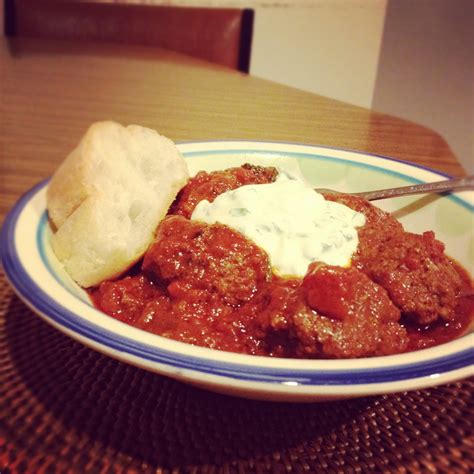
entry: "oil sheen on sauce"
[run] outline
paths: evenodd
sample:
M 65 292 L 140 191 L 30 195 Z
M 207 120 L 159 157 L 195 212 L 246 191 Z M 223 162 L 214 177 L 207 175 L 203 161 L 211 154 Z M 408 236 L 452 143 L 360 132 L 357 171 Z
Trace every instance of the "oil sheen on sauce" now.
M 305 277 L 308 265 L 314 261 L 320 261 L 327 264 L 346 267 L 350 266 L 353 253 L 357 250 L 358 242 L 357 228 L 365 225 L 365 216 L 342 204 L 325 200 L 323 196 L 317 192 L 304 182 L 280 171 L 277 181 L 269 184 L 246 185 L 220 195 L 211 203 L 205 199 L 196 206 L 191 218 L 211 224 L 218 223 L 224 224 L 242 233 L 265 251 L 268 255 L 275 273 L 281 276 Z

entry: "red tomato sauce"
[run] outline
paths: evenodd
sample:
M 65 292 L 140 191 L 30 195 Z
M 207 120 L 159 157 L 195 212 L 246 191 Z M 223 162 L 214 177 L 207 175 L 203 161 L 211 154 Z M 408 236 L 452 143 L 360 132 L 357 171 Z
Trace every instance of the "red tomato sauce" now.
M 198 173 L 180 192 L 167 217 L 158 227 L 155 241 L 138 264 L 117 281 L 104 282 L 89 292 L 95 305 L 110 316 L 141 329 L 186 343 L 228 351 L 256 355 L 301 358 L 348 358 L 385 355 L 420 349 L 449 341 L 467 331 L 474 312 L 474 300 L 460 295 L 473 288 L 470 276 L 444 254 L 444 246 L 429 232 L 419 235 L 409 233 L 389 214 L 354 196 L 325 196 L 366 214 L 366 225 L 359 230 L 359 246 L 350 268 L 331 266 L 318 262 L 312 263 L 303 279 L 283 279 L 273 274 L 267 254 L 239 232 L 219 223 L 211 225 L 188 220 L 195 206 L 202 199 L 212 200 L 222 192 L 247 184 L 272 182 L 277 174 L 276 169 L 245 165 L 222 172 Z

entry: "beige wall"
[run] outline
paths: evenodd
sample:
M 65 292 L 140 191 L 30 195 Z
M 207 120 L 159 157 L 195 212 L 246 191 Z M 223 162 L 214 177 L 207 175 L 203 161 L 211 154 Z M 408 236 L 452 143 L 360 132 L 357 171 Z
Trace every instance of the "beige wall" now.
M 446 139 L 467 171 L 474 174 L 474 2 L 470 0 L 389 0 L 385 22 L 381 53 L 377 74 L 372 105 L 374 109 L 393 114 L 420 123 L 437 131 Z
M 260 77 L 272 80 L 365 107 L 370 107 L 375 83 L 385 15 L 386 0 L 372 2 L 341 0 L 318 1 L 313 7 L 277 8 L 256 7 L 250 73 Z

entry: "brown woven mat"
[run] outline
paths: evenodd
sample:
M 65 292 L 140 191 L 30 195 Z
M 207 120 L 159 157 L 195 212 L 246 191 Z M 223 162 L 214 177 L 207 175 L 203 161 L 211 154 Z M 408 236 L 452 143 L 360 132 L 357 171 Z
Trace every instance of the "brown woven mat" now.
M 302 472 L 375 472 L 379 473 L 428 472 L 467 473 L 474 471 L 473 442 L 472 380 L 431 389 L 403 394 L 319 404 L 285 404 L 251 401 L 209 393 L 121 363 L 86 348 L 46 324 L 26 308 L 13 293 L 1 275 L 0 280 L 0 473 L 94 473 L 189 472 L 193 473 Z

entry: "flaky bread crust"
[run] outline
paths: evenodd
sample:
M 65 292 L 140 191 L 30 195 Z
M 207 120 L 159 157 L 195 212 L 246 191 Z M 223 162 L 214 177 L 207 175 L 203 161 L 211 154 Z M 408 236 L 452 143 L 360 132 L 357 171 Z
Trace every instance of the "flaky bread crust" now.
M 156 227 L 166 214 L 177 193 L 187 182 L 189 175 L 186 163 L 173 142 L 153 130 L 135 125 L 125 127 L 117 123 L 108 121 L 95 123 L 88 130 L 78 145 L 58 168 L 50 182 L 47 193 L 47 206 L 50 219 L 56 230 L 52 238 L 52 249 L 72 278 L 80 285 L 87 288 L 119 275 L 140 259 L 153 240 Z

